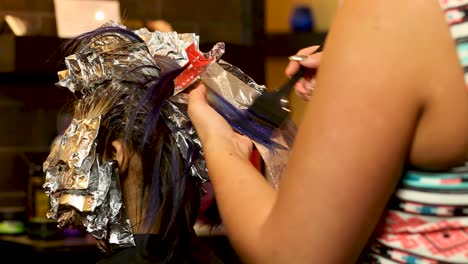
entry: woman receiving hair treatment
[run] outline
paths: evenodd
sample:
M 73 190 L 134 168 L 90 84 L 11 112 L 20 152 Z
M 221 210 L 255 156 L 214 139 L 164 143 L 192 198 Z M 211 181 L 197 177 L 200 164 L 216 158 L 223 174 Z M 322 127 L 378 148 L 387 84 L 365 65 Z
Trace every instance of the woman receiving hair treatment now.
M 183 158 L 162 113 L 166 100 L 174 91 L 174 78 L 182 72 L 183 68 L 177 61 L 177 57 L 151 54 L 142 36 L 150 32 L 140 31 L 140 35 L 117 25 L 109 25 L 83 35 L 72 40 L 68 45 L 74 53 L 66 59 L 67 70 L 58 85 L 68 87 L 76 96 L 73 120 L 61 140 L 56 144 L 44 165 L 47 177 L 45 189 L 51 198 L 52 209 L 49 216 L 58 218 L 59 226 L 83 228 L 97 238 L 99 247 L 109 254 L 101 262 L 145 263 L 223 263 L 218 257 L 198 240 L 193 227 L 197 217 L 203 192 L 201 178 L 191 177 L 188 163 Z
M 241 102 L 240 98 L 247 98 L 264 91 L 237 68 L 219 59 L 224 52 L 224 44 L 218 43 L 209 53 L 203 54 L 197 50 L 198 36 L 194 34 L 179 34 L 175 32 L 150 32 L 146 29 L 131 31 L 118 24 L 111 22 L 102 27 L 71 40 L 67 45 L 70 53 L 65 60 L 66 70 L 59 72 L 59 81 L 56 85 L 69 89 L 76 97 L 73 107 L 73 120 L 61 138 L 54 146 L 43 166 L 46 175 L 45 192 L 49 195 L 51 204 L 48 217 L 57 220 L 60 227 L 71 227 L 85 230 L 97 239 L 99 248 L 106 253 L 100 263 L 224 263 L 218 256 L 198 239 L 193 225 L 199 220 L 211 227 L 217 226 L 220 222 L 215 203 L 210 206 L 200 204 L 208 196 L 210 184 L 199 140 L 187 116 L 186 93 L 181 92 L 200 79 L 214 87 L 220 87 L 214 80 L 222 75 L 234 84 L 228 94 L 241 94 L 249 96 L 229 97 L 221 93 L 212 93 L 214 107 L 228 115 L 237 131 L 249 135 L 254 139 L 268 164 L 273 164 L 274 150 L 286 152 L 288 148 L 281 136 L 269 137 L 266 130 L 259 125 L 243 121 L 241 106 L 248 105 L 249 101 Z M 270 178 L 280 170 L 276 162 L 267 172 Z

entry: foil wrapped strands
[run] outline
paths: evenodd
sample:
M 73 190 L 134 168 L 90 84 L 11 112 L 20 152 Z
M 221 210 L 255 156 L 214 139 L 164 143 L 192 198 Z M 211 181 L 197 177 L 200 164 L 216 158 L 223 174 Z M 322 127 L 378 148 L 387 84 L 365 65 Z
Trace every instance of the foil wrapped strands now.
M 218 94 L 231 104 L 240 110 L 245 110 L 252 103 L 254 98 L 261 94 L 261 92 L 254 89 L 245 82 L 226 70 L 218 63 L 214 63 L 209 65 L 205 72 L 202 74 L 201 78 L 204 84 L 208 86 L 212 90 Z M 231 64 L 230 71 L 235 69 Z M 237 72 L 238 77 L 241 73 Z
M 267 91 L 265 85 L 261 85 L 256 83 L 253 79 L 242 71 L 242 70 L 235 66 L 223 60 L 219 60 L 218 64 L 227 72 L 228 72 L 247 85 L 254 89 L 261 94 Z M 253 97 L 259 96 L 257 95 L 259 94 L 252 91 L 249 93 L 253 93 Z M 249 99 L 249 105 L 253 102 L 252 98 Z
M 178 146 L 180 152 L 190 170 L 191 175 L 200 179 L 204 182 L 209 180 L 208 174 L 204 157 L 202 146 L 193 126 L 192 126 L 187 114 L 186 98 L 183 94 L 179 94 L 172 97 L 167 101 L 162 110 L 163 116 L 167 125 L 171 131 L 172 135 Z
M 50 153 L 43 165 L 46 176 L 46 181 L 44 185 L 44 189 L 47 195 L 62 189 L 74 189 L 78 190 L 88 188 L 90 179 L 92 180 L 90 173 L 95 153 L 95 141 L 98 133 L 100 122 L 100 116 L 91 120 L 79 120 L 73 119 L 71 123 L 63 135 L 59 144 L 54 144 Z
M 161 32 L 151 32 L 144 28 L 137 30 L 133 31 L 144 42 L 135 42 L 131 37 L 114 32 L 108 33 L 103 33 L 103 35 L 90 40 L 90 44 L 85 47 L 79 52 L 68 56 L 65 60 L 68 73 L 66 74 L 61 73 L 57 85 L 68 88 L 72 93 L 78 91 L 85 94 L 94 92 L 95 87 L 107 80 L 113 79 L 117 76 L 125 76 L 126 80 L 131 79 L 129 69 L 133 69 L 138 66 L 144 66 L 153 65 L 154 68 L 142 69 L 149 71 L 147 75 L 158 77 L 160 68 L 153 56 L 164 56 L 172 58 L 181 66 L 186 65 L 189 59 L 185 49 L 191 44 L 198 48 L 199 44 L 199 36 L 193 33 Z M 112 21 L 103 25 L 102 28 L 108 27 L 125 28 L 124 26 Z M 135 77 L 135 80 L 141 77 L 141 73 Z
M 59 199 L 59 206 L 66 205 L 73 207 L 76 210 L 82 212 L 92 212 L 96 207 L 96 199 L 94 195 L 92 194 L 79 194 L 67 193 L 63 191 L 62 192 Z
M 134 32 L 145 41 L 147 47 L 151 55 L 154 56 L 158 55 L 163 56 L 169 57 L 176 61 L 181 67 L 188 63 L 189 59 L 185 49 L 190 45 L 193 44 L 197 47 L 199 46 L 199 36 L 193 33 L 178 33 L 174 31 L 170 32 L 150 32 L 147 28 L 142 28 L 135 31 Z
M 73 119 L 59 143 L 54 145 L 52 150 L 43 165 L 46 176 L 46 180 L 43 186 L 46 193 L 50 198 L 51 209 L 47 213 L 48 218 L 57 220 L 60 228 L 70 227 L 84 229 L 98 240 L 102 240 L 101 246 L 108 245 L 102 250 L 109 250 L 114 247 L 133 246 L 134 242 L 130 222 L 126 214 L 122 201 L 117 164 L 113 161 L 101 161 L 96 153 L 97 139 L 101 117 L 81 120 Z
M 111 47 L 104 51 L 97 49 L 88 49 L 76 54 L 71 55 L 65 58 L 65 63 L 69 72 L 63 79 L 63 74 L 57 85 L 68 88 L 72 92 L 80 92 L 83 94 L 88 94 L 93 93 L 96 87 L 108 80 L 114 79 L 117 76 L 125 76 L 126 80 L 131 81 L 139 81 L 141 77 L 141 73 L 133 75 L 131 70 L 140 66 L 144 66 L 153 65 L 153 67 L 145 67 L 142 71 L 148 71 L 144 74 L 157 77 L 159 76 L 159 67 L 152 57 L 148 52 L 146 45 L 143 43 L 124 43 L 119 45 L 115 44 Z M 122 41 L 120 37 L 116 41 Z
M 90 119 L 74 119 L 62 138 L 60 144 L 54 146 L 49 156 L 43 165 L 46 176 L 46 182 L 43 187 L 50 198 L 51 208 L 48 213 L 48 218 L 57 219 L 60 227 L 83 227 L 98 240 L 98 244 L 101 249 L 108 251 L 115 247 L 124 247 L 134 245 L 131 225 L 122 201 L 117 165 L 112 161 L 102 161 L 96 152 L 97 140 L 101 118 Z M 67 69 L 58 73 L 59 79 L 58 86 L 65 87 L 74 93 L 78 92 L 85 96 L 95 94 L 101 85 L 122 78 L 126 81 L 141 83 L 144 76 L 158 79 L 160 68 L 155 57 L 160 56 L 170 57 L 182 66 L 188 63 L 188 56 L 185 50 L 190 45 L 198 47 L 199 37 L 193 33 L 179 34 L 175 32 L 150 32 L 146 29 L 138 29 L 131 34 L 121 25 L 112 21 L 103 25 L 98 35 L 88 34 L 78 37 L 77 52 L 67 57 L 65 63 Z M 192 174 L 207 180 L 204 161 L 191 153 L 193 148 L 200 148 L 193 129 L 189 126 L 176 132 L 175 127 L 183 127 L 186 113 L 174 104 L 172 110 L 169 106 L 166 112 L 169 122 L 177 122 L 177 126 L 172 126 L 175 137 L 184 156 L 188 160 Z

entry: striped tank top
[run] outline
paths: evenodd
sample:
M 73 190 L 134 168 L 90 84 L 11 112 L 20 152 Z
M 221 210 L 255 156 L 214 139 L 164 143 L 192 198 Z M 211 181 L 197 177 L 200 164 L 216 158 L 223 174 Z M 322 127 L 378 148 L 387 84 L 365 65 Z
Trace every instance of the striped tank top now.
M 455 169 L 444 172 L 433 173 L 417 171 L 406 171 L 403 175 L 399 185 L 388 205 L 388 209 L 381 224 L 376 231 L 376 237 L 371 241 L 364 257 L 364 263 L 381 264 L 396 264 L 400 263 L 417 264 L 439 264 L 468 263 L 468 162 L 465 167 Z M 439 0 L 455 42 L 459 58 L 465 73 L 465 83 L 468 84 L 468 0 Z

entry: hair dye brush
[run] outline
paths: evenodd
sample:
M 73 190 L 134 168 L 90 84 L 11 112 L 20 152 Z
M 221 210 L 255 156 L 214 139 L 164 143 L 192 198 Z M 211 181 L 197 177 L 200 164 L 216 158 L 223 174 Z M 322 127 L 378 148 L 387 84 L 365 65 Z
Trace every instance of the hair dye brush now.
M 296 83 L 302 76 L 305 70 L 305 69 L 302 65 L 297 73 L 278 89 L 272 92 L 265 92 L 257 97 L 247 110 L 247 115 L 251 117 L 254 120 L 273 129 L 280 127 L 288 117 L 291 111 L 289 101 L 290 93 Z

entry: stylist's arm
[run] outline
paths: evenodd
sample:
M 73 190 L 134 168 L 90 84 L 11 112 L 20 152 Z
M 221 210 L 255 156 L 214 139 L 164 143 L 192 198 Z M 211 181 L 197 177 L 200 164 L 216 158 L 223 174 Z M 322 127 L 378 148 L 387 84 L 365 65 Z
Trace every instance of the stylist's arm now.
M 443 76 L 438 64 L 428 62 L 437 61 L 449 65 L 454 65 L 445 54 L 430 53 L 432 43 L 441 49 L 452 44 L 438 1 L 372 0 L 346 0 L 339 9 L 328 33 L 322 61 L 318 56 L 314 47 L 301 51 L 301 55 L 308 60 L 291 62 L 285 74 L 292 75 L 300 65 L 313 69 L 314 63 L 320 62 L 316 87 L 307 106 L 280 182 L 279 191 L 275 191 L 248 160 L 251 142 L 233 132 L 227 122 L 206 104 L 204 87 L 200 86 L 191 92 L 189 99 L 189 115 L 202 142 L 208 169 L 223 222 L 232 245 L 247 263 L 342 264 L 356 263 L 371 238 L 380 220 L 387 212 L 386 207 L 407 164 L 413 165 L 413 154 L 418 155 L 424 165 L 438 165 L 438 161 L 446 162 L 447 155 L 432 163 L 434 156 L 426 152 L 428 145 L 433 152 L 439 148 L 420 142 L 431 142 L 430 138 L 442 135 L 446 117 L 445 110 L 435 117 L 425 110 L 450 104 L 444 96 L 450 90 L 440 90 L 452 75 L 445 71 Z M 426 117 L 437 122 L 427 127 L 421 125 Z M 313 77 L 303 79 L 305 85 L 314 86 Z M 297 85 L 296 89 L 301 93 L 306 93 L 306 86 Z M 425 151 L 412 151 L 416 143 Z M 454 50 L 450 57 L 456 59 Z
M 206 89 L 205 85 L 200 85 L 189 94 L 188 113 L 203 146 L 208 170 L 215 192 L 216 199 L 225 228 L 233 245 L 244 259 L 256 260 L 260 264 L 265 258 L 258 255 L 260 247 L 268 242 L 263 240 L 261 234 L 262 227 L 268 217 L 276 198 L 276 192 L 250 162 L 249 158 L 252 150 L 252 143 L 250 139 L 233 131 L 229 124 L 213 108 L 209 106 L 206 100 Z

